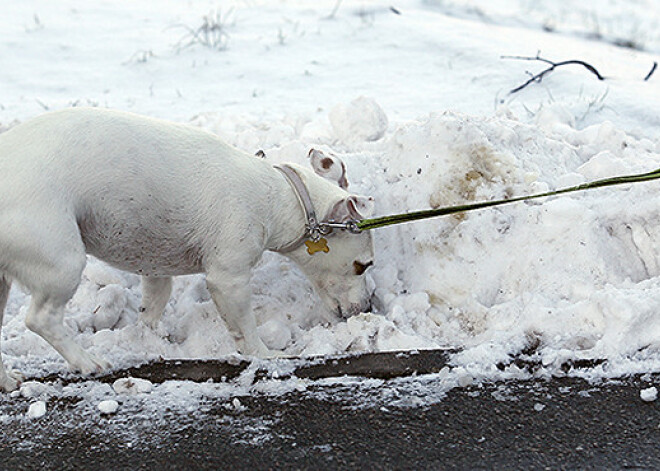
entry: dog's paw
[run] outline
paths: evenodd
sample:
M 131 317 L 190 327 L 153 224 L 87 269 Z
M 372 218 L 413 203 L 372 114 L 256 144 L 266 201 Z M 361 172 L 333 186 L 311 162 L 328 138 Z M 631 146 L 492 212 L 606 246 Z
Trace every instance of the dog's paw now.
M 150 328 L 151 330 L 156 331 L 158 327 L 160 319 L 160 316 L 156 316 L 150 315 L 145 311 L 141 311 L 138 320 L 143 324 Z
M 75 371 L 77 371 L 84 375 L 98 374 L 111 368 L 111 364 L 102 358 L 96 356 L 83 351 L 84 355 L 80 355 L 75 361 L 70 364 L 71 368 Z

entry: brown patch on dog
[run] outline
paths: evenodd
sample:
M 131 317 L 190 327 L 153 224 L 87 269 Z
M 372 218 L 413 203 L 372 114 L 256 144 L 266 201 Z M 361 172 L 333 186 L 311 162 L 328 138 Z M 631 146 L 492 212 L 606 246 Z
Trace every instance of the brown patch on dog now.
M 326 157 L 322 159 L 321 160 L 321 164 L 323 168 L 327 170 L 328 169 L 333 165 L 333 160 L 327 157 Z

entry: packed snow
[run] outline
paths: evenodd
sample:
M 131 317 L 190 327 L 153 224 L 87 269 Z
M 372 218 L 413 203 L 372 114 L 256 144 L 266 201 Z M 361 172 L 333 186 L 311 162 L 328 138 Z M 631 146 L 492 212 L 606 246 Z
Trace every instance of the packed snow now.
M 31 419 L 38 419 L 46 415 L 47 409 L 45 401 L 36 401 L 30 405 L 27 411 L 26 416 Z
M 0 52 L 5 64 L 0 71 L 0 131 L 48 110 L 80 105 L 116 108 L 203 127 L 251 154 L 262 148 L 272 164 L 289 161 L 305 164 L 310 146 L 334 152 L 346 162 L 351 192 L 374 196 L 378 215 L 535 193 L 616 175 L 644 172 L 660 167 L 658 74 L 644 81 L 660 49 L 657 24 L 660 15 L 653 2 L 593 2 L 575 9 L 566 2 L 406 0 L 391 2 L 345 0 L 333 14 L 337 1 L 225 2 L 165 0 L 121 3 L 37 2 L 11 3 L 0 19 Z M 452 347 L 463 350 L 452 357 L 452 366 L 437 374 L 389 382 L 348 378 L 315 381 L 315 394 L 321 394 L 324 385 L 362 391 L 363 402 L 414 406 L 439 401 L 447 390 L 476 382 L 528 377 L 531 373 L 512 366 L 502 371 L 494 366 L 525 350 L 543 365 L 536 375 L 551 375 L 567 360 L 604 358 L 608 362 L 580 374 L 593 379 L 660 371 L 660 181 L 563 196 L 375 230 L 376 262 L 370 273 L 378 300 L 375 311 L 342 320 L 325 311 L 302 273 L 281 255 L 266 253 L 251 281 L 260 334 L 268 347 L 296 357 Z M 161 323 L 155 331 L 137 322 L 140 303 L 139 278 L 90 258 L 79 289 L 67 307 L 66 323 L 85 348 L 121 369 L 158 358 L 222 358 L 235 354 L 236 346 L 212 304 L 202 275 L 177 278 Z M 199 384 L 173 381 L 157 385 L 129 378 L 110 385 L 91 382 L 73 385 L 23 383 L 21 395 L 43 401 L 52 396 L 81 396 L 95 413 L 109 414 L 139 405 L 153 412 L 168 407 L 196 408 L 208 396 L 226 398 L 228 406 L 241 411 L 240 396 L 309 390 L 310 381 L 272 378 L 254 383 L 254 368 L 232 382 Z M 1 337 L 5 364 L 29 377 L 68 371 L 62 357 L 24 325 L 29 295 L 15 287 L 8 303 Z M 551 60 L 581 59 L 594 65 L 607 78 L 603 82 L 580 66 L 563 66 L 516 94 L 508 93 L 547 64 L 500 58 L 509 55 L 535 56 L 537 52 Z M 219 20 L 218 36 L 205 41 L 191 34 L 204 24 L 204 17 Z M 37 417 L 42 409 L 34 403 L 27 415 Z M 286 368 L 285 360 L 277 360 L 271 369 Z
M 99 403 L 97 407 L 99 411 L 103 414 L 110 415 L 116 413 L 119 408 L 119 403 L 115 400 L 104 400 Z
M 131 377 L 127 378 L 122 378 L 115 381 L 112 386 L 113 390 L 119 395 L 128 395 L 147 394 L 151 392 L 153 388 L 153 384 L 149 381 L 141 378 L 134 378 Z
M 652 402 L 656 400 L 658 395 L 658 392 L 656 387 L 653 386 L 651 387 L 640 390 L 640 397 L 643 401 L 648 402 Z

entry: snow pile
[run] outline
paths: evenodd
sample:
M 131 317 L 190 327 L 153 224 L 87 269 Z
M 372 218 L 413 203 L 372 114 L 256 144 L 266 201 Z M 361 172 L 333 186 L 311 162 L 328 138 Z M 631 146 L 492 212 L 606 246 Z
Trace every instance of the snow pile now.
M 568 195 L 533 204 L 519 204 L 376 230 L 375 237 L 377 259 L 371 274 L 380 306 L 377 313 L 362 313 L 343 322 L 324 310 L 308 282 L 295 266 L 277 254 L 266 254 L 253 276 L 254 307 L 265 343 L 290 355 L 323 355 L 350 352 L 402 350 L 448 347 L 465 349 L 453 361 L 486 378 L 494 365 L 530 347 L 548 369 L 572 358 L 604 358 L 610 360 L 608 375 L 660 367 L 660 309 L 659 228 L 655 223 L 659 215 L 654 182 Z M 343 148 L 352 191 L 375 196 L 379 215 L 538 192 L 620 174 L 636 173 L 660 167 L 660 156 L 653 141 L 633 138 L 607 122 L 578 130 L 564 120 L 567 110 L 539 114 L 536 125 L 523 123 L 504 113 L 486 119 L 449 112 L 396 126 L 389 135 L 377 141 L 343 141 L 331 124 L 319 134 L 318 144 Z M 160 355 L 169 358 L 221 357 L 235 352 L 235 344 L 209 298 L 202 275 L 177 278 L 173 295 L 156 332 L 136 321 L 140 297 L 138 277 L 115 270 L 91 258 L 79 290 L 69 304 L 67 322 L 78 334 L 78 341 L 119 366 Z M 24 330 L 25 297 L 15 294 L 13 306 L 23 305 L 17 313 L 10 308 L 4 350 L 16 367 L 27 361 L 29 372 L 64 368 L 62 360 L 40 338 Z M 290 128 L 291 138 L 277 147 L 264 146 L 273 130 L 286 135 L 286 121 L 264 132 L 261 126 L 244 126 L 233 138 L 265 149 L 267 157 L 275 163 L 288 159 L 305 164 L 307 147 Z M 355 118 L 357 127 L 377 121 L 382 112 L 376 104 Z M 114 387 L 117 393 L 144 392 L 133 379 Z M 213 129 L 213 116 L 207 116 L 203 126 Z M 30 351 L 41 359 L 28 360 Z
M 380 315 L 366 314 L 327 327 L 315 326 L 308 331 L 293 332 L 293 345 L 286 351 L 298 354 L 325 354 L 346 351 L 382 350 L 447 346 L 468 348 L 456 361 L 462 364 L 488 366 L 534 344 L 540 359 L 548 366 L 573 358 L 605 358 L 628 365 L 629 358 L 646 359 L 657 367 L 657 351 L 660 334 L 658 249 L 660 230 L 654 222 L 658 215 L 655 183 L 570 194 L 541 203 L 521 204 L 376 230 L 377 263 L 372 272 L 381 305 Z M 534 124 L 523 123 L 504 112 L 488 119 L 447 112 L 397 126 L 388 137 L 374 143 L 348 143 L 330 129 L 318 134 L 320 143 L 345 149 L 349 180 L 354 191 L 375 196 L 379 215 L 540 192 L 609 176 L 642 172 L 660 167 L 660 156 L 655 142 L 629 135 L 607 122 L 576 130 L 570 110 L 558 104 L 537 115 Z M 269 150 L 258 128 L 238 127 L 241 142 L 264 148 L 272 161 L 295 160 L 304 163 L 304 144 L 293 140 Z M 286 280 L 277 290 L 300 291 L 300 278 Z M 268 266 L 286 266 L 286 261 L 266 259 L 259 272 L 265 275 Z M 267 323 L 269 306 L 258 304 Z M 256 291 L 267 290 L 258 276 Z M 643 370 L 651 365 L 643 361 L 634 367 Z M 204 125 L 213 128 L 211 116 Z
M 379 295 L 393 320 L 405 316 L 407 322 L 398 322 L 440 343 L 492 350 L 493 343 L 500 355 L 514 352 L 531 342 L 538 343 L 546 363 L 568 350 L 578 355 L 613 358 L 635 354 L 641 350 L 657 351 L 660 330 L 658 261 L 657 188 L 650 184 L 567 196 L 532 205 L 523 204 L 381 230 L 376 243 L 388 261 L 374 270 Z M 503 117 L 483 119 L 447 114 L 402 127 L 384 145 L 380 169 L 374 169 L 371 191 L 387 190 L 375 196 L 382 213 L 395 212 L 538 192 L 623 173 L 635 173 L 660 167 L 660 156 L 653 141 L 635 139 L 605 123 L 578 131 L 559 121 L 542 127 L 525 125 Z M 419 298 L 414 309 L 404 304 L 413 297 Z M 391 259 L 392 252 L 402 256 Z

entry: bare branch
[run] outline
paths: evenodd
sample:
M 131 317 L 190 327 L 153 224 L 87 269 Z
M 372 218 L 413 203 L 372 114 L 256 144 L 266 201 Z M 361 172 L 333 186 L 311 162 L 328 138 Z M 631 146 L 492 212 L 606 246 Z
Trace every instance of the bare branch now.
M 644 81 L 648 81 L 654 73 L 657 68 L 658 64 L 655 60 L 651 69 L 644 79 Z
M 35 101 L 46 111 L 48 111 L 50 110 L 49 106 L 42 102 L 40 99 L 36 98 L 35 97 Z
M 558 62 L 556 62 L 540 57 L 540 51 L 535 57 L 523 56 L 501 56 L 501 59 L 507 59 L 531 61 L 538 61 L 551 65 L 539 73 L 533 75 L 526 82 L 510 91 L 509 94 L 515 93 L 523 89 L 534 82 L 541 82 L 544 76 L 556 69 L 558 67 L 566 65 L 581 65 L 596 76 L 600 80 L 606 80 L 593 65 L 581 60 L 569 60 Z

